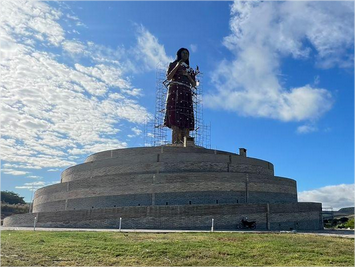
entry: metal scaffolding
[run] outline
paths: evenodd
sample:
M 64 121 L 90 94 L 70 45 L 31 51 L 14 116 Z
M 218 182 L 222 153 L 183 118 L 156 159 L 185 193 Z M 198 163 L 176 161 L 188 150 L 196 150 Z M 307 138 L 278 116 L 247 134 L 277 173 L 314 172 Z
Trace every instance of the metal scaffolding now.
M 157 146 L 171 144 L 171 139 L 170 134 L 168 135 L 169 128 L 163 125 L 166 111 L 166 104 L 168 89 L 168 82 L 166 79 L 166 74 L 167 66 L 159 65 L 156 70 L 156 90 L 155 109 L 154 122 L 146 122 L 144 129 L 144 140 L 145 146 Z M 195 138 L 195 145 L 207 148 L 211 148 L 211 125 L 205 125 L 203 121 L 203 84 L 202 82 L 203 74 L 199 73 L 196 77 L 198 85 L 193 90 L 192 94 L 194 118 L 194 131 L 190 131 L 190 136 Z

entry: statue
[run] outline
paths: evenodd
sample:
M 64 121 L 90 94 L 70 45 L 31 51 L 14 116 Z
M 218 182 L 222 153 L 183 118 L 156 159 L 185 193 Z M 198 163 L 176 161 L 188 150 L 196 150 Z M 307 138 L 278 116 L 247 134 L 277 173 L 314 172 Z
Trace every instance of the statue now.
M 172 129 L 172 144 L 178 144 L 183 143 L 185 136 L 189 138 L 189 132 L 194 130 L 194 116 L 192 96 L 193 92 L 192 90 L 196 87 L 196 76 L 199 72 L 197 67 L 196 71 L 189 67 L 189 52 L 186 48 L 182 48 L 177 51 L 177 56 L 175 61 L 170 63 L 167 72 L 168 88 L 168 92 L 166 104 L 166 112 L 164 121 L 164 125 Z

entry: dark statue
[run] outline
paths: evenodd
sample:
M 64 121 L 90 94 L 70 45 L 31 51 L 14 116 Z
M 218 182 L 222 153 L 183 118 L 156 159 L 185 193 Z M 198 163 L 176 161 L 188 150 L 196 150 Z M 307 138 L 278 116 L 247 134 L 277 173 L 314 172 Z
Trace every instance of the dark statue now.
M 185 48 L 178 49 L 176 60 L 170 63 L 167 71 L 168 89 L 168 94 L 166 104 L 166 111 L 164 125 L 172 129 L 172 144 L 178 144 L 183 143 L 185 137 L 189 137 L 189 132 L 194 130 L 194 116 L 192 96 L 193 94 L 193 90 L 196 86 L 196 76 L 199 72 L 197 67 L 196 71 L 189 67 L 189 51 Z

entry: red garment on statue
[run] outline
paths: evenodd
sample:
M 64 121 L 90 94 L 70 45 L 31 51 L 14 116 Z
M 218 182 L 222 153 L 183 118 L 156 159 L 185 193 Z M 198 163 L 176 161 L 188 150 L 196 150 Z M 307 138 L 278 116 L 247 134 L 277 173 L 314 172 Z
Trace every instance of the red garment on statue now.
M 164 125 L 170 128 L 173 126 L 176 126 L 182 129 L 194 130 L 194 117 L 192 95 L 191 85 L 190 81 L 187 76 L 183 75 L 184 70 L 189 71 L 191 76 L 195 81 L 195 74 L 193 69 L 189 68 L 187 64 L 183 63 L 179 67 L 172 79 L 169 85 L 168 92 L 166 104 L 166 112 L 165 116 Z M 170 63 L 167 72 L 167 76 L 171 71 L 175 67 L 177 63 Z

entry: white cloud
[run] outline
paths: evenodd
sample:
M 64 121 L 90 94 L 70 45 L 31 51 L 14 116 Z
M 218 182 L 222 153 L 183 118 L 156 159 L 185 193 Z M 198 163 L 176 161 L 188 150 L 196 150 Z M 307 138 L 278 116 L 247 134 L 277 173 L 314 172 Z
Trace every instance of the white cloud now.
M 58 169 L 48 169 L 48 172 L 53 172 L 60 171 L 60 169 L 56 168 Z
M 53 183 L 49 183 L 42 181 L 37 181 L 39 182 L 24 183 L 24 185 L 19 186 L 15 186 L 16 189 L 26 189 L 32 191 L 36 191 L 38 189 L 51 184 Z
M 121 91 L 129 95 L 134 96 L 142 96 L 142 89 L 136 88 L 135 88 L 128 90 L 124 90 L 124 89 Z
M 119 126 L 132 128 L 132 124 L 142 124 L 152 116 L 136 99 L 142 95 L 142 90 L 134 86 L 128 76 L 136 71 L 135 62 L 125 57 L 125 49 L 119 48 L 115 50 L 84 40 L 68 39 L 60 23 L 63 13 L 44 2 L 26 1 L 2 1 L 0 22 L 0 91 L 2 98 L 0 109 L 1 136 L 0 146 L 3 161 L 11 165 L 2 170 L 7 174 L 18 175 L 28 174 L 23 168 L 35 169 L 46 168 L 56 169 L 76 164 L 77 155 L 97 152 L 102 150 L 126 147 L 126 143 L 119 140 L 117 135 L 120 131 Z M 164 57 L 165 53 L 164 49 L 148 31 L 142 28 L 139 37 L 138 44 L 145 38 L 152 43 L 144 53 L 159 52 L 158 57 Z M 62 57 L 68 56 L 68 62 L 74 54 L 76 65 L 66 64 Z M 58 54 L 50 53 L 51 48 L 55 48 Z M 70 14 L 67 18 L 80 22 Z
M 22 184 L 24 185 L 15 186 L 16 189 L 25 189 L 33 192 L 40 188 L 51 185 L 56 184 L 61 182 L 59 181 L 46 182 L 44 181 L 37 181 L 35 182 L 29 182 Z
M 316 75 L 314 78 L 313 84 L 316 86 L 317 85 L 320 83 L 320 79 L 319 75 Z
M 70 19 L 75 21 L 79 21 L 79 18 L 75 16 L 68 14 L 65 16 Z
M 303 126 L 299 126 L 297 129 L 297 133 L 301 134 L 305 134 L 318 131 L 318 128 L 314 126 L 310 125 L 301 125 Z
M 75 64 L 75 69 L 82 73 L 86 74 L 92 77 L 96 78 L 105 83 L 106 86 L 110 86 L 117 87 L 121 89 L 130 89 L 131 87 L 130 83 L 127 79 L 121 78 L 124 70 L 109 66 L 106 66 L 102 64 L 96 65 L 93 67 L 85 67 L 79 64 Z
M 119 142 L 112 140 L 107 139 L 106 142 L 101 143 L 97 143 L 83 146 L 84 147 L 79 148 L 75 148 L 68 150 L 68 153 L 72 155 L 80 155 L 96 153 L 102 151 L 128 147 L 126 142 Z
M 301 202 L 321 202 L 323 207 L 331 207 L 337 210 L 341 208 L 348 207 L 354 207 L 354 184 L 341 184 L 337 185 L 327 186 L 313 190 L 305 191 L 298 193 L 298 200 Z
M 7 174 L 17 176 L 22 176 L 28 174 L 29 172 L 17 170 L 7 168 L 4 168 L 0 170 L 5 174 Z
M 83 53 L 85 50 L 85 46 L 79 41 L 65 40 L 62 44 L 64 50 L 70 53 L 75 54 Z
M 50 8 L 50 6 L 44 3 L 37 1 L 1 1 L 0 10 L 1 15 L 0 22 L 2 29 L 7 32 L 11 31 L 14 37 L 16 35 L 19 41 L 25 41 L 35 39 L 43 44 L 48 44 L 56 46 L 59 46 L 64 39 L 64 31 L 57 21 L 62 15 L 60 11 L 55 9 Z
M 167 56 L 163 45 L 159 44 L 158 39 L 152 34 L 144 27 L 141 25 L 136 27 L 139 29 L 137 31 L 137 46 L 132 50 L 136 55 L 136 59 L 143 61 L 144 67 L 148 70 L 154 70 L 154 72 L 159 65 L 165 66 L 174 59 L 168 56 Z
M 137 136 L 142 134 L 142 130 L 138 129 L 137 127 L 133 127 L 132 130 L 135 134 L 136 136 L 137 134 Z
M 31 175 L 32 176 L 27 176 L 27 178 L 36 179 L 42 179 L 42 177 L 41 176 Z
M 287 88 L 283 86 L 284 81 L 280 80 L 282 59 L 286 57 L 305 60 L 315 53 L 316 65 L 325 68 L 337 66 L 342 67 L 352 65 L 352 57 L 348 52 L 353 43 L 353 7 L 351 3 L 298 1 L 284 2 L 235 2 L 231 7 L 231 19 L 230 24 L 231 34 L 224 39 L 224 44 L 234 55 L 234 60 L 222 60 L 212 74 L 212 80 L 217 90 L 205 96 L 205 105 L 212 108 L 220 108 L 234 111 L 241 116 L 265 117 L 285 121 L 314 121 L 331 109 L 334 99 L 328 90 L 318 87 L 317 82 L 312 86 L 308 84 L 297 88 Z M 308 40 L 311 45 L 306 45 L 304 40 Z M 334 13 L 329 11 L 334 9 Z
M 134 134 L 132 134 L 126 135 L 130 138 L 134 138 L 132 137 L 140 136 L 142 134 L 142 130 L 141 130 L 136 127 L 134 127 L 131 129 Z
M 6 163 L 1 166 L 4 168 L 14 168 L 29 169 L 41 169 L 40 167 L 32 165 L 26 164 L 14 164 Z
M 190 48 L 191 52 L 195 53 L 196 51 L 197 53 L 198 46 L 195 44 L 190 44 Z

